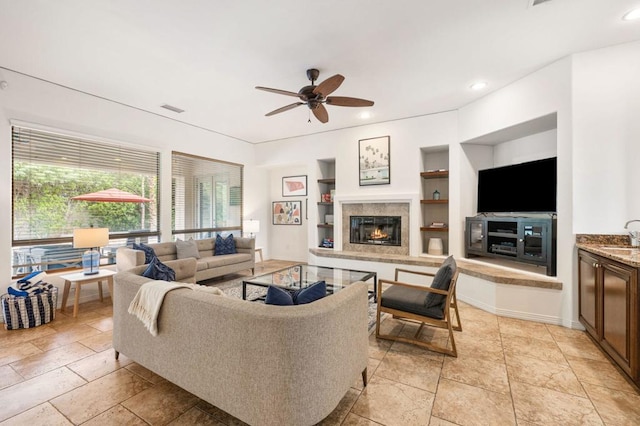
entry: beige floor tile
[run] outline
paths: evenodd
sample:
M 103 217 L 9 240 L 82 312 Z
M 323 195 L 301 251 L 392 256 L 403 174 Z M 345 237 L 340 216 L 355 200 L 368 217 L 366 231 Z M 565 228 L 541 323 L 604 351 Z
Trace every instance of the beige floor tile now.
M 479 387 L 487 390 L 506 394 L 510 392 L 506 366 L 503 362 L 491 361 L 475 358 L 470 356 L 457 358 L 451 357 L 445 357 L 441 377 L 470 385 Z
M 54 370 L 4 389 L 0 390 L 0 421 L 4 420 L 44 403 L 53 398 L 73 390 L 86 384 L 86 381 L 65 367 Z
M 372 358 L 380 360 L 382 359 L 391 346 L 393 342 L 389 340 L 381 339 L 376 338 L 375 333 L 372 333 L 369 337 L 369 343 L 368 354 L 369 358 Z
M 638 393 L 634 387 L 629 383 L 620 371 L 608 360 L 603 361 L 567 356 L 566 357 L 571 367 L 580 382 L 606 387 L 612 389 L 631 393 L 637 395 Z
M 0 426 L 13 426 L 36 425 L 59 426 L 73 425 L 68 420 L 49 403 L 45 402 L 5 421 L 0 422 Z
M 341 425 L 349 413 L 355 402 L 359 398 L 360 392 L 354 389 L 350 389 L 342 399 L 338 405 L 331 414 L 318 424 L 320 426 Z
M 429 426 L 457 426 L 456 424 L 440 418 L 433 416 L 432 416 L 430 421 Z
M 584 384 L 585 389 L 606 425 L 627 425 L 634 426 L 640 424 L 640 395 L 633 395 L 626 392 L 618 391 L 603 387 L 589 384 Z
M 497 425 L 504 426 L 516 424 L 510 395 L 490 391 L 477 387 L 446 379 L 441 379 L 433 407 L 432 415 L 441 419 L 461 425 Z
M 481 359 L 489 361 L 504 362 L 504 356 L 502 340 L 499 338 L 495 339 L 485 338 L 464 331 L 459 333 L 455 333 L 455 340 L 457 348 L 458 358 L 468 358 Z
M 83 423 L 83 426 L 119 426 L 123 425 L 130 426 L 147 426 L 148 424 L 125 408 L 119 404 Z
M 203 400 L 200 400 L 196 407 L 207 413 L 211 415 L 217 420 L 228 426 L 248 426 L 248 425 L 235 417 L 216 407 Z
M 102 352 L 96 353 L 80 360 L 69 364 L 68 367 L 88 381 L 91 381 L 104 376 L 130 364 L 133 361 L 121 354 L 120 355 L 118 360 L 115 359 L 114 351 L 109 349 Z
M 181 415 L 176 419 L 169 423 L 168 426 L 191 426 L 195 425 L 204 426 L 225 426 L 225 424 L 215 419 L 214 417 L 195 407 L 193 407 L 185 413 Z
M 567 364 L 563 354 L 554 340 L 550 341 L 505 334 L 502 339 L 505 355 L 522 356 L 526 356 L 557 363 Z
M 167 381 L 148 388 L 123 402 L 123 406 L 144 420 L 151 424 L 165 424 L 181 415 L 193 407 L 199 402 L 199 398 L 190 393 Z
M 113 321 L 111 317 L 105 317 L 92 321 L 86 323 L 86 324 L 100 331 L 104 332 L 113 330 Z
M 388 352 L 409 354 L 422 357 L 429 360 L 437 363 L 442 364 L 445 355 L 414 344 L 395 341 Z M 442 345 L 442 346 L 446 346 L 446 341 L 439 341 L 438 343 Z
M 165 381 L 165 379 L 159 376 L 151 371 L 140 365 L 134 362 L 130 362 L 125 368 L 134 373 L 138 375 L 148 381 L 154 384 L 157 384 Z M 121 353 L 120 357 L 121 359 L 123 355 Z
M 525 356 L 513 355 L 506 355 L 506 361 L 509 379 L 562 392 L 582 397 L 587 397 L 578 379 L 569 365 L 546 361 Z
M 3 365 L 5 366 L 0 366 L 0 389 L 2 389 L 13 385 L 21 382 L 25 379 L 13 370 L 9 365 Z
M 370 358 L 369 357 L 367 367 L 367 382 L 371 380 L 371 379 L 381 362 L 381 360 Z M 365 387 L 362 380 L 361 375 L 354 382 L 351 387 L 359 391 L 360 391 Z
M 11 364 L 12 368 L 26 379 L 28 379 L 63 366 L 78 360 L 94 354 L 94 351 L 79 343 L 74 343 L 69 344 L 24 358 Z
M 574 339 L 572 340 L 558 341 L 557 343 L 560 349 L 564 354 L 576 357 L 603 361 L 607 360 L 606 356 L 602 352 L 591 340 Z
M 26 343 L 31 341 L 51 334 L 55 334 L 56 330 L 51 325 L 58 320 L 51 321 L 51 323 L 37 327 L 28 329 L 6 330 L 2 329 L 2 334 L 0 334 L 0 348 L 5 348 L 11 346 L 16 346 L 22 343 Z
M 352 413 L 350 412 L 342 424 L 342 426 L 376 426 L 381 424 L 376 422 L 375 422 Z
M 367 419 L 386 425 L 393 425 L 422 426 L 428 424 L 434 397 L 433 393 L 402 384 L 394 381 L 375 376 L 353 406 L 352 412 Z
M 45 351 L 72 343 L 94 335 L 101 334 L 98 330 L 85 324 L 73 324 L 73 325 L 61 327 L 57 333 L 51 334 L 31 341 L 32 344 Z
M 78 341 L 82 344 L 97 352 L 101 352 L 106 350 L 112 347 L 112 341 L 113 337 L 112 335 L 112 331 L 107 331 Z
M 546 425 L 561 425 L 565 426 L 576 425 L 603 425 L 602 421 L 589 399 L 563 393 L 538 386 L 534 386 L 520 382 L 512 381 L 511 386 L 516 415 L 519 420 Z
M 88 420 L 148 388 L 151 384 L 125 369 L 120 369 L 106 376 L 100 378 L 50 401 L 56 408 L 74 423 L 78 424 Z
M 548 330 L 545 324 L 518 319 L 503 317 L 498 317 L 498 321 L 501 334 L 508 334 L 512 335 L 551 341 L 554 340 L 551 334 Z
M 38 347 L 29 342 L 12 345 L 0 346 L 0 365 L 6 365 L 42 352 Z
M 428 355 L 413 352 L 389 351 L 376 370 L 375 375 L 376 376 L 399 382 L 414 387 L 435 393 L 437 388 L 442 366 L 442 361 L 432 361 Z
M 586 341 L 590 341 L 590 338 L 587 336 L 586 331 L 576 329 L 572 329 L 558 325 L 546 324 L 546 326 L 556 342 L 569 341 L 573 340 Z

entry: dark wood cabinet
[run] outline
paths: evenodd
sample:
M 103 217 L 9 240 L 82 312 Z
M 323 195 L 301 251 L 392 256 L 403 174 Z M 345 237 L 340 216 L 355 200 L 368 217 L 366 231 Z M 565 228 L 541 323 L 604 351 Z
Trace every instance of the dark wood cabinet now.
M 638 320 L 638 269 L 620 262 L 579 249 L 578 253 L 579 281 L 579 319 L 587 331 L 601 347 L 635 383 L 640 385 L 639 333 Z
M 465 257 L 481 256 L 510 259 L 515 261 L 545 266 L 547 275 L 556 276 L 556 256 L 555 252 L 556 240 L 555 218 L 549 218 L 518 216 L 486 216 L 482 217 L 466 217 L 465 236 Z

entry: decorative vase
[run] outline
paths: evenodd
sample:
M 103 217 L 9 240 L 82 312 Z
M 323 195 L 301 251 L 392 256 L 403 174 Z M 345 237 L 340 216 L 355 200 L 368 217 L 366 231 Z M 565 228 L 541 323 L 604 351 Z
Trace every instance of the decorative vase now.
M 433 194 L 433 200 L 440 200 L 440 192 L 436 189 Z

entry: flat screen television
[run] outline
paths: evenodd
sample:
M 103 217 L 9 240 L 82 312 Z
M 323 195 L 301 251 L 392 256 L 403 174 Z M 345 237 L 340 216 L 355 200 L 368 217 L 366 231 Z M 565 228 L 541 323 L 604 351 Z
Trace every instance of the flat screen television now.
M 483 170 L 478 171 L 478 213 L 486 213 L 503 212 L 516 213 L 523 212 L 556 213 L 557 175 L 557 157 Z

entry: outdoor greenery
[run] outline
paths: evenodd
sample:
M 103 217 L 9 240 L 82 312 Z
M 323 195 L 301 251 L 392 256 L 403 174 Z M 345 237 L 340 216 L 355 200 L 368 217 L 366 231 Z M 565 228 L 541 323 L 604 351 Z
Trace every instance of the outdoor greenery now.
M 157 187 L 156 176 L 128 173 L 120 173 L 29 163 L 16 162 L 13 167 L 13 184 L 14 240 L 66 237 L 71 236 L 74 228 L 87 227 L 108 227 L 111 233 L 144 229 L 154 231 L 157 227 L 157 208 L 155 202 L 140 203 L 122 202 L 92 202 L 71 200 L 75 196 L 115 188 L 155 200 L 157 196 Z

